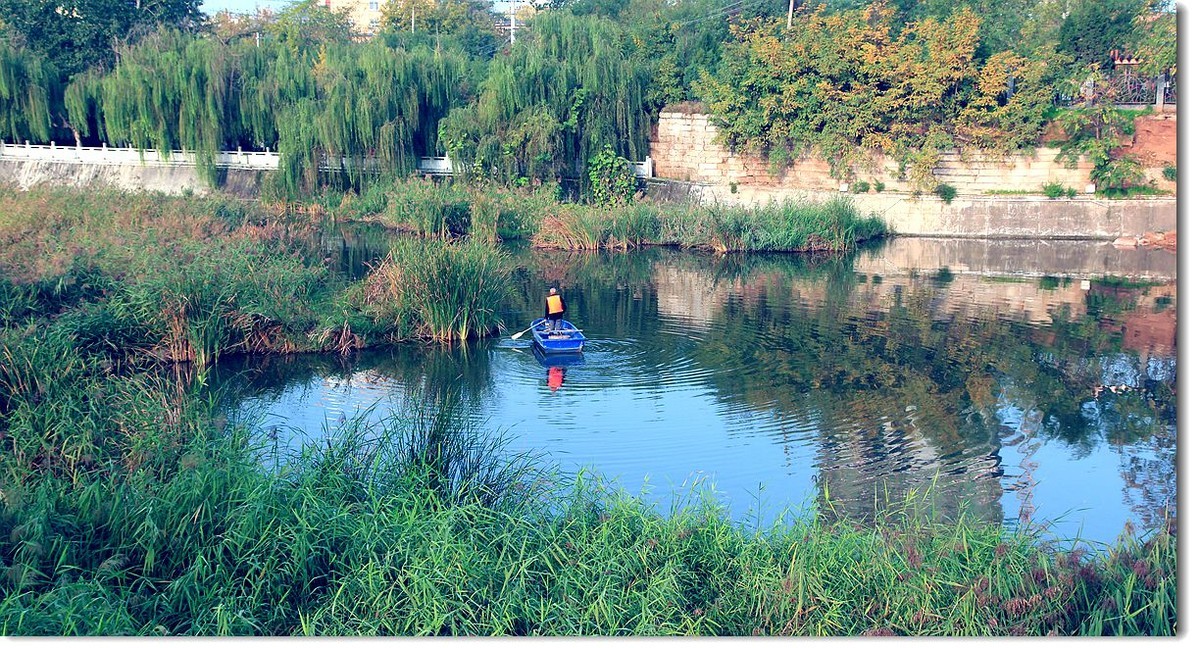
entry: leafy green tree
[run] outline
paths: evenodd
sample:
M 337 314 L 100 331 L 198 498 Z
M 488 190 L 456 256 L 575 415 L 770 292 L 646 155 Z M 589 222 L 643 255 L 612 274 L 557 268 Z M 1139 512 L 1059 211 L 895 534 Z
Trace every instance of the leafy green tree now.
M 494 27 L 494 16 L 489 5 L 479 0 L 392 0 L 383 6 L 381 23 L 383 35 L 402 45 L 428 44 L 435 47 L 456 46 L 469 55 L 485 59 L 491 58 L 501 46 L 502 39 Z
M 1134 29 L 1134 52 L 1136 57 L 1142 61 L 1140 67 L 1143 72 L 1154 75 L 1165 73 L 1173 75 L 1177 72 L 1177 49 L 1178 37 L 1177 16 L 1174 11 L 1169 11 L 1168 0 L 1148 0 L 1144 10 Z
M 1042 20 L 1046 17 L 1038 14 L 1041 7 L 1071 0 L 890 0 L 887 4 L 895 9 L 893 24 L 894 29 L 902 29 L 904 25 L 927 19 L 945 20 L 964 9 L 968 9 L 981 18 L 978 57 L 983 59 L 995 53 L 1008 50 L 1019 50 L 1027 41 L 1024 37 L 1027 25 L 1034 20 Z M 836 12 L 852 9 L 860 10 L 878 3 L 878 0 L 832 0 L 826 3 L 829 9 Z M 1044 41 L 1035 45 L 1045 45 Z
M 466 165 L 474 174 L 507 182 L 551 181 L 566 177 L 580 178 L 585 194 L 588 190 L 587 161 L 605 146 L 612 146 L 618 154 L 636 160 L 646 155 L 653 112 L 648 100 L 650 73 L 643 59 L 635 57 L 627 31 L 613 21 L 590 16 L 578 17 L 568 12 L 550 11 L 535 16 L 513 50 L 492 60 L 477 97 L 470 106 L 453 109 L 440 126 L 440 141 L 450 156 Z
M 1128 54 L 1133 41 L 1135 20 L 1144 10 L 1144 0 L 1089 0 L 1076 6 L 1064 20 L 1060 29 L 1058 50 L 1069 58 L 1075 66 L 1084 67 L 1095 64 L 1104 70 L 1112 70 L 1113 62 L 1110 52 L 1117 49 Z
M 316 0 L 302 0 L 289 6 L 266 24 L 266 32 L 273 41 L 283 45 L 295 52 L 311 52 L 324 45 L 339 44 L 344 45 L 351 41 L 353 31 L 348 9 L 330 11 Z
M 58 72 L 46 58 L 25 48 L 18 48 L 0 38 L 0 141 L 20 142 L 29 140 L 43 142 L 49 140 L 54 123 L 54 112 L 55 102 L 60 91 Z
M 201 0 L 0 0 L 0 11 L 10 38 L 47 58 L 63 74 L 69 76 L 97 64 L 111 64 L 115 59 L 117 45 L 145 34 L 162 25 L 188 31 L 200 29 L 203 17 L 199 9 Z
M 965 8 L 943 21 L 929 18 L 895 29 L 895 8 L 877 2 L 866 9 L 839 13 L 802 12 L 790 30 L 779 20 L 753 22 L 733 29 L 734 40 L 725 47 L 722 67 L 717 74 L 704 73 L 696 88 L 729 144 L 739 151 L 765 154 L 777 167 L 813 150 L 829 162 L 836 177 L 849 179 L 855 166 L 880 151 L 901 162 L 903 174 L 919 188 L 933 188 L 932 168 L 944 150 L 958 145 L 1005 153 L 1034 143 L 1051 94 L 1043 81 L 1048 66 L 1008 52 L 996 54 L 980 64 L 976 57 L 980 18 Z

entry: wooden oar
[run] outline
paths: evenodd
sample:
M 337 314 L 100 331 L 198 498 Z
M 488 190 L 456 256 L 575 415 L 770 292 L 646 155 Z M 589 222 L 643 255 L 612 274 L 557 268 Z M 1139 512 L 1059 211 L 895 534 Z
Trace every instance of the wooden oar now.
M 520 338 L 524 333 L 528 332 L 534 328 L 538 323 L 545 320 L 538 320 L 534 322 L 530 327 L 517 333 L 512 335 L 510 339 L 516 340 Z

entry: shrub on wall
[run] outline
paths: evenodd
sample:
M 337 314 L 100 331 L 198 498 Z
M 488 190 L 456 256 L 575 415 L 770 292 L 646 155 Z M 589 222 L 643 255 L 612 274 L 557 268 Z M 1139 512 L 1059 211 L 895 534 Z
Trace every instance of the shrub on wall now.
M 593 201 L 601 205 L 612 205 L 626 203 L 633 199 L 636 189 L 636 178 L 631 169 L 630 161 L 616 154 L 611 146 L 606 146 L 601 152 L 591 158 L 588 173 L 591 184 L 591 192 Z
M 751 21 L 731 28 L 734 40 L 726 45 L 723 67 L 716 74 L 702 73 L 696 89 L 721 130 L 724 142 L 739 152 L 765 154 L 773 161 L 789 160 L 803 151 L 813 150 L 830 164 L 834 177 L 848 181 L 853 167 L 878 150 L 899 162 L 903 176 L 919 190 L 935 187 L 932 168 L 944 150 L 959 145 L 1003 154 L 1036 144 L 1044 111 L 1051 103 L 1051 88 L 1045 81 L 1054 56 L 1026 58 L 1003 51 L 980 63 L 974 58 L 979 45 L 980 18 L 966 8 L 944 20 L 926 19 L 893 29 L 894 8 L 875 4 L 865 9 L 836 13 L 811 12 L 799 17 L 799 24 L 788 30 L 780 20 Z
M 936 186 L 933 192 L 947 204 L 951 203 L 957 195 L 957 189 L 951 185 L 942 183 Z

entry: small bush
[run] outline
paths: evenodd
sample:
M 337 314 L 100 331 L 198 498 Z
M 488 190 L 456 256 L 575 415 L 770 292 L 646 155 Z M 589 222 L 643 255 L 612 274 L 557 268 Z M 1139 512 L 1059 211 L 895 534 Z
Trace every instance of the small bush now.
M 630 161 L 616 154 L 611 146 L 606 146 L 603 150 L 589 160 L 589 175 L 592 200 L 597 204 L 604 206 L 610 206 L 630 203 L 636 191 L 636 178 L 631 168 Z
M 943 183 L 936 186 L 933 192 L 946 203 L 950 204 L 957 195 L 957 189 L 951 185 Z
M 509 255 L 497 247 L 473 238 L 458 242 L 437 240 L 425 241 L 402 239 L 396 242 L 389 256 L 364 281 L 361 301 L 364 311 L 397 330 L 415 330 L 420 337 L 446 342 L 485 336 L 499 326 L 498 307 L 511 297 L 512 266 Z
M 864 181 L 857 181 L 852 186 L 852 191 L 855 193 L 865 193 L 869 191 L 871 186 L 868 182 Z
M 1170 165 L 1165 167 L 1162 172 L 1165 179 L 1172 182 L 1177 182 L 1177 170 L 1175 165 Z
M 1096 182 L 1098 191 L 1102 193 L 1113 192 L 1117 195 L 1134 187 L 1145 184 L 1145 177 L 1141 165 L 1132 158 L 1126 157 L 1108 161 L 1107 163 L 1097 165 L 1091 174 L 1091 179 Z
M 881 181 L 875 181 L 873 187 L 875 192 L 879 193 L 885 189 L 885 184 Z
M 1043 193 L 1049 198 L 1054 199 L 1061 197 L 1067 193 L 1065 188 L 1059 183 L 1042 184 Z

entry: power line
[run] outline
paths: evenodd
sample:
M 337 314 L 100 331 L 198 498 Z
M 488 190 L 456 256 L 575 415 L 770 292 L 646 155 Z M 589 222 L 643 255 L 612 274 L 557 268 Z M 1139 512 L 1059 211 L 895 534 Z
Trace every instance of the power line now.
M 723 15 L 727 16 L 732 15 L 732 10 L 736 9 L 747 2 L 754 4 L 756 2 L 761 3 L 769 0 L 738 0 L 703 16 L 676 24 L 681 27 L 699 22 Z

